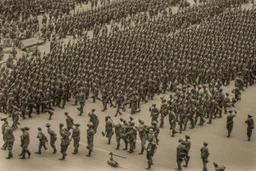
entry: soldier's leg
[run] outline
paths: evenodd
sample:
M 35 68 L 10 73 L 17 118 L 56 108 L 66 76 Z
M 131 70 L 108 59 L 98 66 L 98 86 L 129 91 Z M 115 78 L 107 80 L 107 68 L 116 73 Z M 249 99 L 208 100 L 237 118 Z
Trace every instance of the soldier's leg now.
M 120 146 L 120 139 L 121 141 L 120 137 L 116 137 L 116 139 L 117 145 L 116 150 L 119 150 Z
M 41 143 L 39 143 L 38 151 L 34 153 L 39 154 L 41 154 L 41 150 L 43 146 L 43 144 Z
M 54 151 L 53 152 L 54 155 L 57 151 L 56 149 L 55 142 L 57 140 L 51 140 L 50 144 Z
M 14 142 L 9 142 L 7 143 L 8 153 L 8 157 L 5 158 L 8 159 L 9 159 L 13 157 L 12 150 Z
M 163 128 L 164 122 L 164 118 L 165 117 L 161 116 L 160 121 L 160 128 Z
M 128 148 L 128 141 L 126 140 L 124 140 L 125 144 L 125 148 L 122 150 L 127 150 Z

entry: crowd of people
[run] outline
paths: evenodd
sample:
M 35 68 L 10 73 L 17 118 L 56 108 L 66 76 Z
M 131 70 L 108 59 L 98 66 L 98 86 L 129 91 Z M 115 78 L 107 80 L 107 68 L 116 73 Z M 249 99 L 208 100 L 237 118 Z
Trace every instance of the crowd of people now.
M 102 111 L 106 111 L 109 105 L 116 108 L 115 117 L 122 114 L 130 104 L 132 115 L 140 112 L 140 104 L 154 99 L 155 94 L 171 92 L 170 98 L 162 98 L 162 103 L 160 109 L 154 105 L 150 108 L 151 116 L 151 126 L 145 126 L 142 120 L 137 128 L 131 116 L 129 123 L 122 119 L 120 124 L 115 125 L 109 116 L 105 117 L 106 125 L 106 135 L 109 144 L 115 131 L 118 150 L 120 146 L 120 139 L 124 140 L 126 150 L 130 153 L 134 153 L 136 134 L 138 130 L 141 143 L 141 155 L 147 148 L 148 170 L 153 163 L 153 156 L 157 149 L 159 129 L 164 126 L 165 117 L 168 116 L 172 137 L 185 130 L 190 122 L 190 129 L 194 129 L 197 123 L 201 126 L 205 123 L 205 119 L 209 119 L 207 123 L 211 124 L 214 119 L 223 117 L 222 113 L 233 113 L 228 108 L 235 105 L 237 101 L 241 99 L 241 92 L 250 85 L 254 84 L 256 77 L 255 46 L 256 9 L 243 10 L 239 8 L 229 8 L 223 0 L 197 7 L 193 7 L 180 13 L 152 21 L 137 25 L 133 28 L 94 38 L 92 40 L 81 38 L 82 34 L 77 34 L 79 38 L 76 43 L 65 43 L 55 40 L 51 42 L 49 54 L 37 52 L 30 56 L 25 54 L 14 64 L 0 68 L 0 111 L 11 116 L 14 123 L 2 133 L 9 136 L 18 126 L 20 116 L 24 119 L 32 116 L 34 110 L 37 114 L 48 112 L 51 118 L 54 112 L 53 107 L 65 108 L 66 102 L 72 98 L 76 99 L 74 105 L 81 105 L 77 108 L 79 116 L 83 115 L 86 102 L 90 97 L 93 102 L 97 100 L 102 102 L 103 107 Z M 168 6 L 169 1 L 127 0 L 121 5 L 117 2 L 98 9 L 79 13 L 65 18 L 56 17 L 57 21 L 54 25 L 54 32 L 62 33 L 64 38 L 69 32 L 88 30 L 98 24 L 108 23 L 112 20 L 119 20 L 138 13 L 155 9 L 151 17 L 157 14 Z M 75 124 L 67 113 L 67 131 L 60 124 L 60 134 L 63 140 L 61 147 L 62 156 L 61 160 L 65 160 L 70 135 L 69 130 L 73 127 L 75 153 L 78 153 L 79 135 L 78 130 L 79 124 Z M 93 148 L 93 136 L 99 122 L 92 110 L 90 124 L 88 124 L 88 156 L 91 156 Z M 180 140 L 181 146 L 178 147 L 177 154 L 178 171 L 182 171 L 181 164 L 183 160 L 188 164 L 189 158 L 187 142 Z M 29 128 L 22 128 L 23 133 L 22 160 L 26 154 L 31 155 L 27 148 L 29 143 L 27 137 Z M 235 80 L 235 87 L 232 91 L 234 97 L 223 91 L 222 86 L 228 86 L 231 80 Z M 207 146 L 206 142 L 201 151 L 205 171 L 208 160 Z M 246 123 L 248 124 L 247 135 L 250 141 L 254 125 L 250 115 Z M 233 116 L 229 116 L 227 128 L 229 138 L 232 131 L 233 123 Z M 37 154 L 41 154 L 41 149 L 46 141 L 39 128 L 40 147 Z M 11 151 L 14 137 L 10 135 L 9 154 L 7 158 L 13 157 Z M 54 154 L 57 151 L 53 142 Z M 51 6 L 43 8 L 51 10 Z M 149 145 L 145 147 L 146 139 Z M 188 142 L 189 136 L 185 136 Z

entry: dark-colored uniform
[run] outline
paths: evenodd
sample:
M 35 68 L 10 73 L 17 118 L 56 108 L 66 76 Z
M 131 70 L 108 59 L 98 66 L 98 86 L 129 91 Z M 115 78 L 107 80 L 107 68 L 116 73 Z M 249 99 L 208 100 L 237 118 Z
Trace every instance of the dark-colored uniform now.
M 203 164 L 203 171 L 207 171 L 207 166 L 206 165 L 209 161 L 208 162 L 208 157 L 210 154 L 207 147 L 205 146 L 203 147 L 202 147 L 200 151 L 201 151 L 201 157 Z
M 93 152 L 93 148 L 94 134 L 95 134 L 94 130 L 92 126 L 90 126 L 87 130 L 87 144 L 88 144 L 87 148 L 89 151 L 88 150 L 88 155 L 86 156 L 90 157 L 91 155 L 92 150 Z
M 50 134 L 50 144 L 54 151 L 53 152 L 54 155 L 57 151 L 56 148 L 55 143 L 57 139 L 57 136 L 55 132 L 48 127 L 47 131 L 48 131 L 49 136 Z
M 65 160 L 65 158 L 67 154 L 66 152 L 68 147 L 70 143 L 70 139 L 69 138 L 70 134 L 68 130 L 63 128 L 60 128 L 61 144 L 61 148 L 62 158 L 59 159 L 61 160 Z
M 22 149 L 21 157 L 22 155 L 21 159 L 25 159 L 25 155 L 27 152 L 29 158 L 31 154 L 29 150 L 28 151 L 28 146 L 30 143 L 30 137 L 28 132 L 26 131 L 28 130 L 22 129 L 23 132 L 21 136 L 20 135 L 21 139 L 21 145 L 20 145 Z
M 111 139 L 114 133 L 113 130 L 113 125 L 111 121 L 109 119 L 108 121 L 107 119 L 105 128 L 106 136 L 108 139 L 108 144 L 112 143 L 111 142 Z
M 248 141 L 252 140 L 251 139 L 252 131 L 254 128 L 254 121 L 252 117 L 248 117 L 248 118 L 245 122 L 247 125 L 247 131 Z
M 7 124 L 7 127 L 6 125 L 4 134 L 3 138 L 4 136 L 4 141 L 8 150 L 8 155 L 7 159 L 9 159 L 13 157 L 12 150 L 15 139 L 15 137 L 14 137 L 12 128 Z
M 227 137 L 230 137 L 230 135 L 232 131 L 234 122 L 233 119 L 236 115 L 229 114 L 231 115 L 227 116 L 226 127 L 228 131 L 228 133 Z
M 74 150 L 73 154 L 77 154 L 78 152 L 79 145 L 80 139 L 80 129 L 77 127 L 73 129 L 73 133 L 72 136 L 73 142 Z
M 48 140 L 44 133 L 41 131 L 39 131 L 37 137 L 39 140 L 39 145 L 37 154 L 41 154 L 41 149 L 43 146 L 45 150 L 47 150 L 46 143 L 47 141 L 48 143 Z

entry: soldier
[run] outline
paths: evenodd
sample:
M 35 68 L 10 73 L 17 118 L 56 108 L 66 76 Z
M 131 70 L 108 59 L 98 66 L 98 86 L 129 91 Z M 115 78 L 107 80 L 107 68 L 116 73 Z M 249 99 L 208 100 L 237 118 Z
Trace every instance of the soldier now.
M 210 154 L 208 148 L 207 149 L 208 143 L 206 142 L 202 143 L 204 144 L 204 148 L 203 146 L 200 151 L 201 151 L 201 157 L 203 164 L 203 171 L 207 171 L 207 166 L 206 165 L 209 161 L 208 162 L 208 158 Z
M 2 126 L 2 131 L 4 143 L 1 149 L 4 150 L 6 150 L 6 146 L 7 148 L 6 143 L 4 137 L 5 132 L 5 128 L 8 126 L 9 126 L 7 119 L 8 118 L 1 118 L 1 121 L 5 121 L 4 122 Z
M 106 116 L 105 119 L 106 125 L 105 126 L 105 130 L 106 136 L 108 139 L 108 144 L 112 143 L 111 142 L 111 139 L 114 133 L 113 130 L 113 124 L 111 120 L 111 117 L 110 116 Z
M 95 109 L 92 109 L 92 112 L 88 114 L 90 118 L 89 121 L 90 122 L 92 122 L 95 134 L 96 134 L 99 123 L 99 120 L 97 116 L 94 112 L 95 112 Z
M 219 165 L 217 163 L 213 162 L 214 168 L 215 166 L 215 171 L 223 171 L 227 168 L 225 166 Z
M 65 160 L 65 158 L 67 155 L 66 150 L 67 152 L 67 149 L 70 143 L 70 138 L 69 140 L 70 132 L 66 129 L 62 127 L 65 126 L 61 123 L 59 124 L 60 128 L 61 144 L 61 150 L 62 158 L 59 158 L 59 160 Z
M 254 121 L 251 115 L 248 115 L 248 119 L 244 122 L 247 124 L 247 133 L 248 141 L 252 140 L 251 139 L 252 131 L 254 128 Z
M 48 134 L 50 135 L 50 144 L 53 149 L 53 154 L 54 154 L 58 151 L 56 150 L 55 141 L 57 140 L 57 136 L 55 132 L 50 129 L 50 125 L 48 122 L 46 125 Z
M 17 111 L 13 111 L 12 116 L 13 123 L 12 126 L 11 126 L 13 130 L 17 129 L 19 127 L 17 126 L 19 123 L 19 112 Z
M 87 144 L 88 144 L 87 148 L 89 151 L 88 150 L 88 155 L 85 156 L 89 157 L 91 156 L 91 154 L 92 150 L 93 152 L 93 147 L 94 135 L 95 133 L 93 127 L 93 125 L 90 121 L 90 123 L 86 125 L 88 126 L 87 133 Z
M 77 154 L 78 152 L 79 145 L 80 139 L 80 129 L 79 128 L 80 124 L 73 124 L 75 125 L 75 129 L 74 127 L 72 137 L 73 141 L 74 151 L 72 154 Z
M 13 149 L 13 144 L 15 140 L 15 137 L 14 137 L 12 128 L 8 125 L 8 121 L 5 128 L 4 136 L 3 136 L 5 144 L 6 144 L 6 148 L 8 149 L 8 157 L 5 158 L 8 159 L 13 158 L 12 147 Z
M 21 138 L 21 145 L 20 145 L 22 149 L 22 151 L 20 155 L 18 155 L 22 157 L 19 159 L 25 159 L 26 152 L 28 154 L 28 158 L 30 158 L 31 154 L 29 150 L 28 151 L 28 146 L 30 143 L 30 139 L 28 131 L 30 129 L 27 127 L 23 127 L 22 129 L 21 127 L 22 135 L 20 136 Z
M 73 118 L 71 118 L 68 114 L 68 112 L 66 112 L 64 113 L 66 117 L 66 123 L 68 132 L 73 126 L 74 122 Z
M 120 146 L 121 137 L 123 132 L 121 124 L 120 123 L 116 125 L 114 125 L 114 126 L 116 138 L 117 145 L 116 150 L 119 150 Z
M 120 112 L 120 110 L 122 107 L 121 108 L 123 101 L 124 103 L 124 99 L 123 96 L 122 96 L 119 94 L 118 93 L 116 100 L 117 110 L 115 116 L 116 118 L 118 114 L 121 115 L 123 114 Z
M 154 130 L 151 128 L 150 127 L 148 135 L 148 139 L 147 139 L 149 143 L 148 144 L 146 150 L 147 148 L 147 153 L 146 157 L 148 161 L 148 167 L 145 169 L 149 170 L 151 167 L 152 164 L 153 166 L 153 159 L 152 159 L 154 155 L 157 148 L 156 145 L 156 139 L 154 134 Z
M 46 143 L 48 143 L 48 140 L 44 133 L 43 133 L 41 128 L 38 128 L 38 132 L 39 130 L 37 137 L 39 140 L 39 145 L 38 152 L 34 152 L 37 154 L 41 154 L 41 149 L 43 146 L 46 151 L 47 149 L 47 148 L 45 144 Z
M 145 124 L 144 126 L 144 121 L 140 120 L 139 121 L 140 125 L 138 125 L 140 126 L 135 128 L 138 130 L 140 139 L 141 141 L 141 152 L 138 154 L 143 154 L 145 149 L 146 139 L 147 141 L 147 135 L 146 130 L 147 126 Z
M 159 136 L 160 130 L 157 126 L 157 122 L 155 121 L 154 121 L 150 124 L 153 125 L 151 127 L 153 128 L 155 135 L 156 139 L 156 143 L 158 146 L 159 143 L 158 134 Z
M 227 137 L 230 137 L 230 135 L 232 131 L 234 122 L 233 121 L 234 116 L 235 117 L 237 112 L 235 111 L 234 110 L 235 114 L 233 115 L 232 113 L 234 112 L 231 110 L 228 111 L 229 113 L 228 117 L 227 115 L 226 127 L 228 131 L 228 133 Z
M 165 115 L 166 117 L 168 113 L 167 108 L 166 100 L 164 99 L 163 98 L 162 103 L 160 109 L 160 128 L 163 128 L 164 122 Z
M 174 170 L 182 171 L 181 163 L 183 162 L 183 159 L 185 155 L 185 151 L 184 153 L 186 147 L 180 142 L 183 142 L 182 138 L 181 140 L 180 138 L 178 142 L 180 143 L 177 148 L 176 150 L 177 150 L 176 158 L 177 166 L 179 167 Z
M 80 92 L 78 95 L 78 99 L 80 104 L 80 107 L 76 109 L 78 109 L 78 111 L 80 111 L 79 117 L 80 115 L 81 117 L 84 112 L 85 100 L 86 99 L 85 94 L 84 92 Z
M 191 142 L 189 141 L 190 137 L 187 135 L 185 135 L 185 141 L 180 142 L 185 146 L 184 153 L 184 159 L 186 163 L 184 163 L 186 164 L 182 166 L 187 167 L 188 167 L 189 159 L 190 161 L 189 151 L 191 147 Z
M 149 110 L 151 113 L 150 118 L 151 116 L 152 120 L 151 122 L 156 121 L 158 122 L 159 110 L 160 109 L 156 108 L 156 105 L 154 104 L 153 103 L 152 108 L 151 106 Z

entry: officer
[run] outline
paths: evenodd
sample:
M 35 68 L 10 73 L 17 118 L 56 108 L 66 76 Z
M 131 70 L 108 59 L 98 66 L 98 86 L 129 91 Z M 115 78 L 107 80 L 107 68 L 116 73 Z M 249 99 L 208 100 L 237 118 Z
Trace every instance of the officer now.
M 68 132 L 73 126 L 74 122 L 73 118 L 71 118 L 68 114 L 68 112 L 66 112 L 64 113 L 66 117 L 66 123 Z
M 54 155 L 57 151 L 56 148 L 55 143 L 57 139 L 57 136 L 55 132 L 51 130 L 50 125 L 48 122 L 46 125 L 48 134 L 50 135 L 50 144 L 53 149 L 53 153 Z
M 230 137 L 230 135 L 232 131 L 234 122 L 233 119 L 236 115 L 237 112 L 235 111 L 234 110 L 235 114 L 232 114 L 233 112 L 234 111 L 230 110 L 228 111 L 229 115 L 227 116 L 226 127 L 228 131 L 228 133 L 227 137 Z
M 88 143 L 87 149 L 89 150 L 87 155 L 85 156 L 90 157 L 91 155 L 92 150 L 93 152 L 93 147 L 94 135 L 95 133 L 93 127 L 93 125 L 90 121 L 88 125 L 87 123 L 88 128 L 87 131 L 87 145 Z
M 151 167 L 152 164 L 153 166 L 153 159 L 152 159 L 154 155 L 157 148 L 156 145 L 156 139 L 154 134 L 154 130 L 151 128 L 150 128 L 148 133 L 148 137 L 147 141 L 149 142 L 146 149 L 147 149 L 147 152 L 146 157 L 148 161 L 148 167 L 145 169 L 149 170 Z
M 201 151 L 201 157 L 203 164 L 203 171 L 207 171 L 207 166 L 206 166 L 209 161 L 208 162 L 208 158 L 210 154 L 208 148 L 207 149 L 208 143 L 206 142 L 202 143 L 204 144 L 204 148 L 203 146 L 200 151 Z
M 97 131 L 97 129 L 99 124 L 99 120 L 97 116 L 94 112 L 95 112 L 95 109 L 92 109 L 92 112 L 88 114 L 90 118 L 89 121 L 90 122 L 92 122 L 95 134 Z
M 62 158 L 59 158 L 59 160 L 65 160 L 65 158 L 67 155 L 67 153 L 66 152 L 68 147 L 70 143 L 70 139 L 69 138 L 70 134 L 68 130 L 62 127 L 64 126 L 61 122 L 60 124 L 60 133 L 61 139 L 61 143 L 60 147 L 61 145 L 61 150 Z
M 113 124 L 111 120 L 111 117 L 110 116 L 106 116 L 105 119 L 106 124 L 105 127 L 106 136 L 108 139 L 108 144 L 112 143 L 111 142 L 111 139 L 114 133 L 113 130 Z
M 244 122 L 247 124 L 247 133 L 248 141 L 252 140 L 251 139 L 252 131 L 254 128 L 254 121 L 251 115 L 248 115 L 248 119 Z
M 79 128 L 80 124 L 74 124 L 75 126 L 75 128 L 73 128 L 73 132 L 72 137 L 73 141 L 74 151 L 72 154 L 77 154 L 78 152 L 79 145 L 80 139 L 80 129 Z
M 28 158 L 30 158 L 31 154 L 29 150 L 28 151 L 28 146 L 30 143 L 30 139 L 28 131 L 30 129 L 27 127 L 23 127 L 22 129 L 21 127 L 22 135 L 20 136 L 21 138 L 21 145 L 20 145 L 22 149 L 22 151 L 20 155 L 18 155 L 22 157 L 19 159 L 25 159 L 26 152 L 28 154 Z
M 47 149 L 47 148 L 45 144 L 48 143 L 48 140 L 44 133 L 43 133 L 41 128 L 39 126 L 38 130 L 38 134 L 37 137 L 39 140 L 39 145 L 38 152 L 34 152 L 37 154 L 41 154 L 41 149 L 43 146 L 46 151 Z
M 8 126 L 9 126 L 7 119 L 8 118 L 1 118 L 1 121 L 5 121 L 4 122 L 2 126 L 2 127 L 3 141 L 4 139 L 5 128 Z M 6 144 L 4 140 L 4 143 L 1 149 L 4 150 L 6 150 Z
M 223 171 L 227 168 L 225 166 L 219 165 L 217 163 L 213 162 L 214 168 L 215 166 L 215 171 Z
M 13 152 L 12 154 L 13 144 L 15 140 L 15 138 L 13 134 L 13 129 L 8 125 L 8 121 L 5 127 L 5 130 L 3 138 L 4 138 L 4 141 L 6 145 L 6 147 L 8 150 L 8 157 L 5 158 L 7 159 L 13 158 Z

